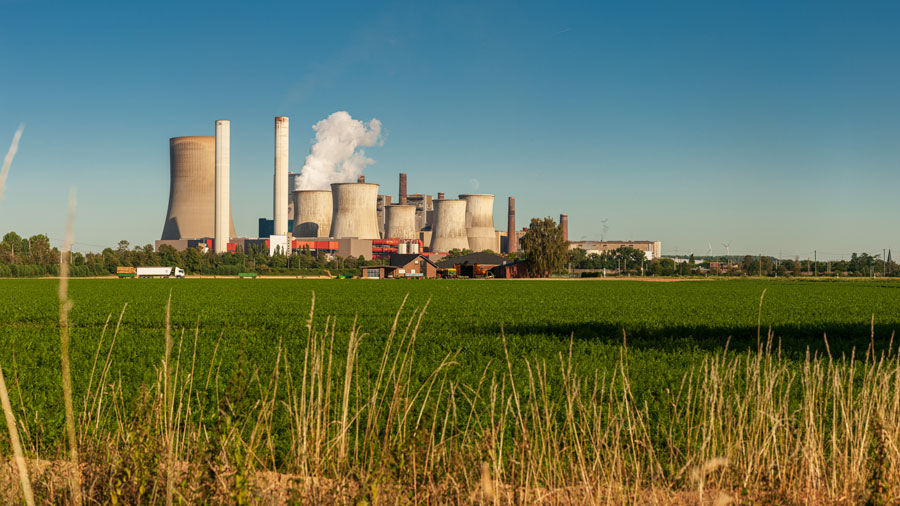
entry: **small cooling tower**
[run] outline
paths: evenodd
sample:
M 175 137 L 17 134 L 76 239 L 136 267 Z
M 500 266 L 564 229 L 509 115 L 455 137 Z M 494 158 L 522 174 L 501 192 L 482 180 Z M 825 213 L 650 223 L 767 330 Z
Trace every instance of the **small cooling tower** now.
M 469 245 L 466 233 L 466 200 L 446 199 L 434 201 L 434 218 L 431 241 L 431 250 L 437 252 L 448 252 L 453 249 L 468 249 Z
M 416 226 L 416 207 L 413 205 L 390 205 L 386 207 L 385 238 L 410 239 L 415 239 L 419 236 Z
M 370 183 L 333 183 L 332 187 L 333 207 L 331 232 L 330 236 L 336 238 L 346 238 L 353 237 L 361 239 L 379 239 L 379 231 L 376 208 L 379 185 Z
M 299 190 L 293 192 L 294 228 L 292 233 L 294 237 L 327 237 L 330 233 L 332 218 L 332 192 L 324 190 Z
M 475 252 L 489 250 L 499 253 L 499 246 L 493 223 L 493 209 L 494 195 L 482 194 L 462 194 L 459 198 L 466 201 L 466 231 L 468 239 L 468 248 Z

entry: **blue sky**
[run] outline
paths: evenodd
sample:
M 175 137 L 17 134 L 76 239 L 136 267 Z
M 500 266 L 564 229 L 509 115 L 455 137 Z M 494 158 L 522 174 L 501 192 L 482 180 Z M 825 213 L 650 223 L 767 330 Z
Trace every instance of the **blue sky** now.
M 606 219 L 608 239 L 661 239 L 664 253 L 724 251 L 720 243 L 731 243 L 731 252 L 830 257 L 900 248 L 896 191 L 900 183 L 900 4 L 893 2 L 535 2 L 380 2 L 261 5 L 254 3 L 86 3 L 0 0 L 0 145 L 4 147 L 21 121 L 27 126 L 0 205 L 0 232 L 45 233 L 61 240 L 68 190 L 77 187 L 76 241 L 78 250 L 96 250 L 125 238 L 133 244 L 152 243 L 162 231 L 168 196 L 168 137 L 213 134 L 216 118 L 232 121 L 232 206 L 238 235 L 255 235 L 257 218 L 271 215 L 273 115 L 291 116 L 291 171 L 299 170 L 313 138 L 312 124 L 341 109 L 358 119 L 379 118 L 387 134 L 383 145 L 366 150 L 377 163 L 366 170 L 367 179 L 396 195 L 397 172 L 408 172 L 412 192 L 457 194 L 476 191 L 496 194 L 495 225 L 504 229 L 506 196 L 516 195 L 520 227 L 532 216 L 570 215 L 570 239 L 599 238 Z

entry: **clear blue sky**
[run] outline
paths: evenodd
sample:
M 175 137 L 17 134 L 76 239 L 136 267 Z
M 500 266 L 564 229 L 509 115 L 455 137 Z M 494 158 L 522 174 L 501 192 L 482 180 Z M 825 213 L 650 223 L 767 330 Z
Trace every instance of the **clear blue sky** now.
M 379 118 L 388 134 L 383 145 L 366 151 L 377 163 L 366 170 L 367 178 L 396 195 L 397 172 L 409 172 L 411 192 L 455 194 L 473 191 L 497 194 L 494 225 L 504 229 L 506 196 L 517 196 L 519 227 L 533 216 L 570 215 L 570 239 L 599 238 L 606 218 L 608 239 L 661 239 L 664 253 L 706 253 L 708 241 L 719 254 L 730 240 L 732 253 L 835 256 L 900 247 L 898 235 L 900 167 L 900 5 L 896 2 L 538 2 L 533 4 L 480 2 L 294 2 L 276 7 L 253 2 L 172 3 L 0 1 L 0 150 L 4 150 L 20 121 L 27 125 L 0 207 L 0 232 L 43 233 L 61 239 L 68 188 L 77 187 L 76 241 L 78 250 L 96 250 L 125 238 L 133 244 L 151 243 L 161 235 L 168 195 L 168 137 L 213 134 L 216 118 L 232 121 L 232 204 L 238 235 L 255 235 L 257 217 L 271 217 L 273 115 L 291 116 L 291 170 L 298 171 L 310 146 L 312 124 L 341 109 L 360 119 Z

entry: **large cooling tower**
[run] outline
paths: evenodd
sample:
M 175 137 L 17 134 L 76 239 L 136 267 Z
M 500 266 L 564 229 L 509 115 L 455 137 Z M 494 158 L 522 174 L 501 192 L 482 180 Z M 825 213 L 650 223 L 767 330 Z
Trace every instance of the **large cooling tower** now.
M 416 227 L 416 206 L 412 205 L 390 205 L 386 207 L 385 238 L 410 239 L 418 239 L 418 231 Z
M 469 248 L 466 232 L 466 200 L 445 199 L 434 201 L 434 217 L 430 250 L 437 252 L 448 252 L 453 249 L 465 249 Z
M 273 217 L 275 235 L 286 235 L 288 231 L 288 200 L 289 196 L 288 179 L 289 147 L 289 117 L 275 117 L 274 174 Z
M 493 209 L 494 195 L 482 194 L 463 194 L 458 197 L 466 202 L 466 231 L 468 239 L 468 248 L 475 252 L 487 250 L 499 252 L 499 246 L 493 222 Z
M 371 183 L 333 183 L 332 188 L 333 206 L 331 230 L 330 236 L 336 238 L 356 237 L 362 239 L 380 239 L 376 208 L 379 185 Z
M 324 190 L 299 190 L 293 192 L 294 223 L 293 236 L 298 237 L 327 237 L 330 233 L 332 218 L 332 192 Z
M 215 199 L 214 252 L 224 254 L 227 250 L 227 244 L 232 236 L 228 225 L 231 221 L 230 204 L 230 120 L 217 120 L 215 124 L 216 129 L 215 146 Z
M 185 137 L 174 137 L 169 140 L 170 156 L 170 192 L 167 212 L 161 239 L 170 240 L 210 238 L 214 237 L 215 201 L 215 136 L 187 136 Z M 236 236 L 232 219 L 230 225 L 231 236 Z

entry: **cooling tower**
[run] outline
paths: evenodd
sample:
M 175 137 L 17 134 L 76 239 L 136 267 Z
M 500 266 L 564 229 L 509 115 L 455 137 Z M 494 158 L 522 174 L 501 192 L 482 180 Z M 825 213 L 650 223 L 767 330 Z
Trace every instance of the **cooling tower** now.
M 173 240 L 209 238 L 214 237 L 215 205 L 215 136 L 186 136 L 169 139 L 170 157 L 170 192 L 167 212 L 161 240 Z M 229 223 L 231 235 L 235 236 L 233 220 Z
M 289 148 L 289 117 L 275 117 L 274 164 L 274 184 L 273 207 L 274 235 L 286 235 L 288 231 L 288 199 L 289 195 L 288 182 Z
M 559 225 L 562 231 L 562 236 L 563 241 L 568 241 L 568 214 L 560 214 L 560 221 Z
M 493 208 L 494 196 L 485 194 L 462 194 L 459 198 L 466 201 L 466 230 L 469 249 L 476 252 L 486 250 L 499 251 L 499 246 L 493 223 Z
M 390 205 L 386 207 L 385 238 L 408 239 L 418 239 L 418 231 L 416 227 L 416 207 L 413 205 Z
M 330 232 L 332 220 L 332 192 L 324 190 L 299 190 L 293 192 L 294 228 L 292 233 L 294 237 L 327 237 Z
M 453 249 L 468 249 L 469 245 L 466 233 L 466 200 L 447 199 L 434 201 L 434 217 L 430 250 L 437 252 L 448 252 Z
M 294 216 L 294 201 L 293 192 L 300 189 L 298 183 L 299 173 L 292 173 L 288 172 L 288 200 L 287 198 L 288 205 L 288 217 L 291 218 Z
M 508 204 L 508 220 L 507 243 L 507 253 L 516 253 L 518 249 L 516 232 L 515 211 L 515 197 L 509 197 Z
M 215 219 L 214 252 L 224 254 L 227 250 L 227 244 L 231 237 L 229 227 L 231 221 L 230 208 L 230 122 L 226 120 L 217 120 L 215 124 L 216 128 L 215 147 Z
M 333 206 L 331 230 L 330 237 L 341 238 L 353 237 L 361 239 L 379 239 L 379 231 L 376 208 L 379 185 L 371 183 L 332 183 Z

